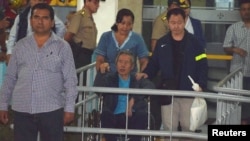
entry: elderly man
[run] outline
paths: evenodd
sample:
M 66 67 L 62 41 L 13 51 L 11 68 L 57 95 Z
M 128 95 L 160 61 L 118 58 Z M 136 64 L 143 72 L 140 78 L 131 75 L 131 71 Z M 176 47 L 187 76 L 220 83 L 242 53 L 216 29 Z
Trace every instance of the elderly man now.
M 103 109 L 101 117 L 102 128 L 120 128 L 124 129 L 126 126 L 126 116 L 128 116 L 128 129 L 146 129 L 147 125 L 147 104 L 145 100 L 145 96 L 141 95 L 136 95 L 130 94 L 127 98 L 127 95 L 123 94 L 103 94 Z M 121 51 L 117 56 L 116 60 L 116 64 L 117 72 L 109 73 L 104 74 L 98 73 L 95 80 L 95 86 L 104 87 L 134 88 L 138 88 L 153 89 L 154 87 L 153 83 L 149 80 L 145 79 L 136 80 L 135 75 L 132 71 L 135 63 L 134 57 L 132 53 L 128 51 Z M 105 135 L 106 141 L 116 141 L 116 135 Z M 130 141 L 140 141 L 141 136 L 130 136 Z M 128 104 L 127 102 L 128 99 Z

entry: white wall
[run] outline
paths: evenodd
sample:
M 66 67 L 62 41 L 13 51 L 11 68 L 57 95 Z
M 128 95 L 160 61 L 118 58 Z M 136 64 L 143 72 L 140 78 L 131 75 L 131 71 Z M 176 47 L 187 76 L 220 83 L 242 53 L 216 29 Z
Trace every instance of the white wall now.
M 116 14 L 118 10 L 118 0 L 107 0 L 105 1 L 100 1 L 100 6 L 97 12 L 98 13 L 93 14 L 94 20 L 96 24 L 98 31 L 97 40 L 97 44 L 99 40 L 102 33 L 110 30 L 112 25 L 115 23 Z M 77 10 L 78 10 L 82 9 L 83 5 L 83 0 L 78 0 L 77 3 Z

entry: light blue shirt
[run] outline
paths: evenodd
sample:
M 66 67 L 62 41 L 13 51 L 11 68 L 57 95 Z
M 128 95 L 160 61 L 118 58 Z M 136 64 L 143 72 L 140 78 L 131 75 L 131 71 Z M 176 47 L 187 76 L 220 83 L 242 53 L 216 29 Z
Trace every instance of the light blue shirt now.
M 114 114 L 116 114 L 125 113 L 127 108 L 127 95 L 125 94 L 121 94 L 123 95 L 118 95 L 118 100 L 116 108 L 114 112 Z M 130 77 L 126 80 L 122 79 L 119 75 L 119 88 L 129 88 L 130 81 Z
M 12 109 L 19 112 L 23 112 L 32 114 L 53 111 L 63 107 L 65 112 L 74 112 L 75 100 L 77 96 L 77 79 L 75 67 L 72 52 L 70 47 L 68 43 L 64 40 L 57 36 L 52 32 L 51 36 L 41 48 L 38 47 L 33 35 L 25 37 L 18 42 L 17 43 L 13 51 L 13 53 L 9 63 L 7 67 L 7 71 L 5 77 L 0 93 L 0 110 L 8 110 L 8 106 L 12 101 Z
M 7 54 L 12 54 L 12 51 L 15 45 L 17 39 L 18 27 L 19 29 L 18 24 L 20 19 L 18 14 L 15 19 L 14 23 L 10 31 L 7 43 L 6 45 L 7 49 Z M 65 35 L 66 28 L 63 22 L 55 15 L 54 18 L 55 23 L 56 33 L 59 37 L 64 38 L 64 33 Z M 28 20 L 27 32 L 27 36 L 31 35 L 33 33 L 32 30 L 30 23 L 31 9 L 30 12 L 29 12 L 27 20 Z
M 127 38 L 121 46 L 118 46 L 118 44 L 114 35 L 114 33 L 113 31 L 109 31 L 104 33 L 103 33 L 101 37 L 97 47 L 95 50 L 95 54 L 103 56 L 109 64 L 110 66 L 111 72 L 115 72 L 116 70 L 115 62 L 118 52 L 122 50 L 127 50 L 131 51 L 134 55 L 136 57 L 140 59 L 149 56 L 149 52 L 145 43 L 142 37 L 138 34 L 132 31 L 131 30 Z M 133 71 L 134 72 L 138 71 L 137 70 L 137 65 L 136 65 Z

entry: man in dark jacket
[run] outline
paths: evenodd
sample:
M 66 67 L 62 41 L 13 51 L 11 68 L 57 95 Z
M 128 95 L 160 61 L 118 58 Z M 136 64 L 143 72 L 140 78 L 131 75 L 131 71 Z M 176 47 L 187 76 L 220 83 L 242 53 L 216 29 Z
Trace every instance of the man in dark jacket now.
M 158 71 L 161 71 L 161 83 L 157 86 L 159 89 L 182 90 L 192 90 L 192 84 L 188 77 L 190 75 L 199 86 L 197 91 L 201 91 L 206 88 L 207 78 L 207 74 L 208 68 L 206 55 L 203 47 L 196 37 L 190 33 L 185 29 L 185 13 L 181 8 L 176 8 L 171 10 L 167 14 L 167 20 L 170 30 L 171 31 L 158 40 L 154 51 L 152 57 L 144 71 L 146 77 L 146 75 L 151 79 L 156 75 Z M 170 130 L 177 131 L 178 126 L 179 122 L 183 131 L 189 131 L 190 121 L 190 108 L 194 99 L 190 97 L 174 97 L 173 101 L 169 98 L 161 98 L 162 104 L 161 108 L 162 116 L 162 120 L 163 126 L 165 130 Z M 173 110 L 172 105 L 168 105 L 172 102 L 173 104 Z
M 148 118 L 147 113 L 147 104 L 145 98 L 145 96 L 141 95 L 135 95 L 131 94 L 127 96 L 126 94 L 103 94 L 103 109 L 101 117 L 101 123 L 103 128 L 117 128 L 126 129 L 126 116 L 128 116 L 128 129 L 146 129 L 147 125 Z M 138 88 L 153 89 L 155 85 L 150 81 L 146 79 L 141 79 L 137 81 L 134 74 L 130 73 L 133 69 L 135 62 L 134 56 L 131 52 L 127 51 L 122 51 L 117 55 L 116 62 L 117 72 L 113 73 L 108 73 L 104 74 L 98 73 L 95 80 L 95 86 L 103 87 L 126 88 Z M 104 135 L 107 141 L 116 141 L 116 135 Z M 141 136 L 130 136 L 130 141 L 140 141 Z

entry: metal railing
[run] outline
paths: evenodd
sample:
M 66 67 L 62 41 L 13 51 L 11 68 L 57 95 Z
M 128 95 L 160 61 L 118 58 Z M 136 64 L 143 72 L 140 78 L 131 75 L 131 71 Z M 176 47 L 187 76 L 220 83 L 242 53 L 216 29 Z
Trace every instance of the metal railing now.
M 243 97 L 247 99 L 250 99 L 249 97 L 250 95 L 250 91 L 248 90 L 244 90 L 242 89 L 243 83 L 243 76 L 242 69 L 240 68 L 236 70 L 228 75 L 215 86 L 214 85 L 214 90 L 218 92 L 218 95 L 224 96 L 226 95 L 239 97 Z M 224 99 L 217 101 L 216 120 L 216 124 L 240 124 L 241 122 L 241 101 L 231 101 Z
M 101 106 L 100 97 L 97 96 L 96 93 L 112 93 L 117 94 L 124 93 L 128 95 L 130 94 L 147 95 L 147 96 L 154 95 L 165 95 L 172 96 L 172 101 L 175 96 L 198 97 L 202 97 L 206 99 L 212 99 L 217 101 L 216 114 L 216 120 L 213 124 L 240 124 L 241 116 L 241 103 L 250 103 L 250 97 L 249 99 L 250 92 L 246 90 L 242 90 L 242 69 L 239 69 L 233 72 L 228 75 L 215 86 L 214 85 L 214 90 L 218 93 L 203 92 L 183 91 L 167 90 L 145 89 L 134 89 L 116 88 L 96 87 L 92 87 L 94 79 L 96 73 L 94 67 L 95 63 L 91 64 L 77 70 L 77 72 L 79 75 L 79 84 L 78 88 L 79 94 L 78 101 L 75 106 L 78 119 L 76 120 L 77 124 L 69 126 L 65 126 L 64 129 L 65 132 L 76 133 L 81 135 L 81 141 L 102 141 L 101 134 L 119 134 L 125 135 L 126 138 L 129 135 L 140 135 L 144 137 L 142 141 L 151 140 L 151 136 L 161 136 L 166 137 L 172 139 L 173 137 L 184 138 L 188 138 L 206 140 L 208 139 L 208 134 L 203 132 L 198 133 L 194 132 L 188 132 L 157 130 L 152 130 L 148 128 L 144 130 L 124 129 L 114 129 L 108 128 L 94 127 L 88 124 L 87 116 L 93 109 L 101 112 Z M 84 72 L 88 73 L 87 74 L 87 81 L 86 86 L 82 86 L 83 82 Z M 206 127 L 208 125 L 203 125 Z M 147 112 L 150 114 L 150 111 Z
M 112 93 L 117 94 L 121 93 L 129 95 L 130 94 L 141 94 L 150 96 L 151 95 L 168 95 L 174 97 L 174 96 L 201 97 L 208 99 L 212 99 L 217 101 L 216 114 L 216 121 L 212 124 L 240 124 L 241 116 L 241 108 L 240 103 L 250 103 L 250 99 L 246 97 L 250 92 L 242 89 L 242 73 L 241 69 L 236 70 L 228 75 L 213 88 L 217 93 L 202 92 L 184 91 L 165 90 L 147 89 L 134 89 L 114 88 L 92 87 L 95 74 L 94 63 L 80 69 L 76 71 L 81 74 L 84 70 L 88 72 L 88 79 L 87 86 L 81 86 L 81 82 L 78 87 L 79 93 L 79 97 L 84 97 L 84 100 L 80 100 L 76 105 L 76 109 L 80 108 L 81 110 L 76 110 L 79 112 L 76 114 L 80 115 L 78 121 L 77 126 L 65 126 L 64 131 L 67 132 L 82 133 L 82 140 L 84 140 L 85 133 L 93 134 L 97 135 L 102 134 L 116 134 L 133 135 L 137 135 L 146 136 L 149 141 L 151 136 L 163 136 L 173 138 L 171 137 L 189 138 L 207 140 L 207 133 L 203 133 L 171 131 L 153 130 L 147 129 L 143 130 L 123 129 L 116 129 L 96 127 L 88 127 L 85 122 L 87 122 L 85 114 L 86 112 L 90 112 L 94 109 L 100 111 L 100 106 L 101 104 L 99 100 L 100 98 L 94 93 Z M 100 136 L 94 140 L 101 140 Z M 93 106 L 87 106 L 87 102 L 88 103 Z

